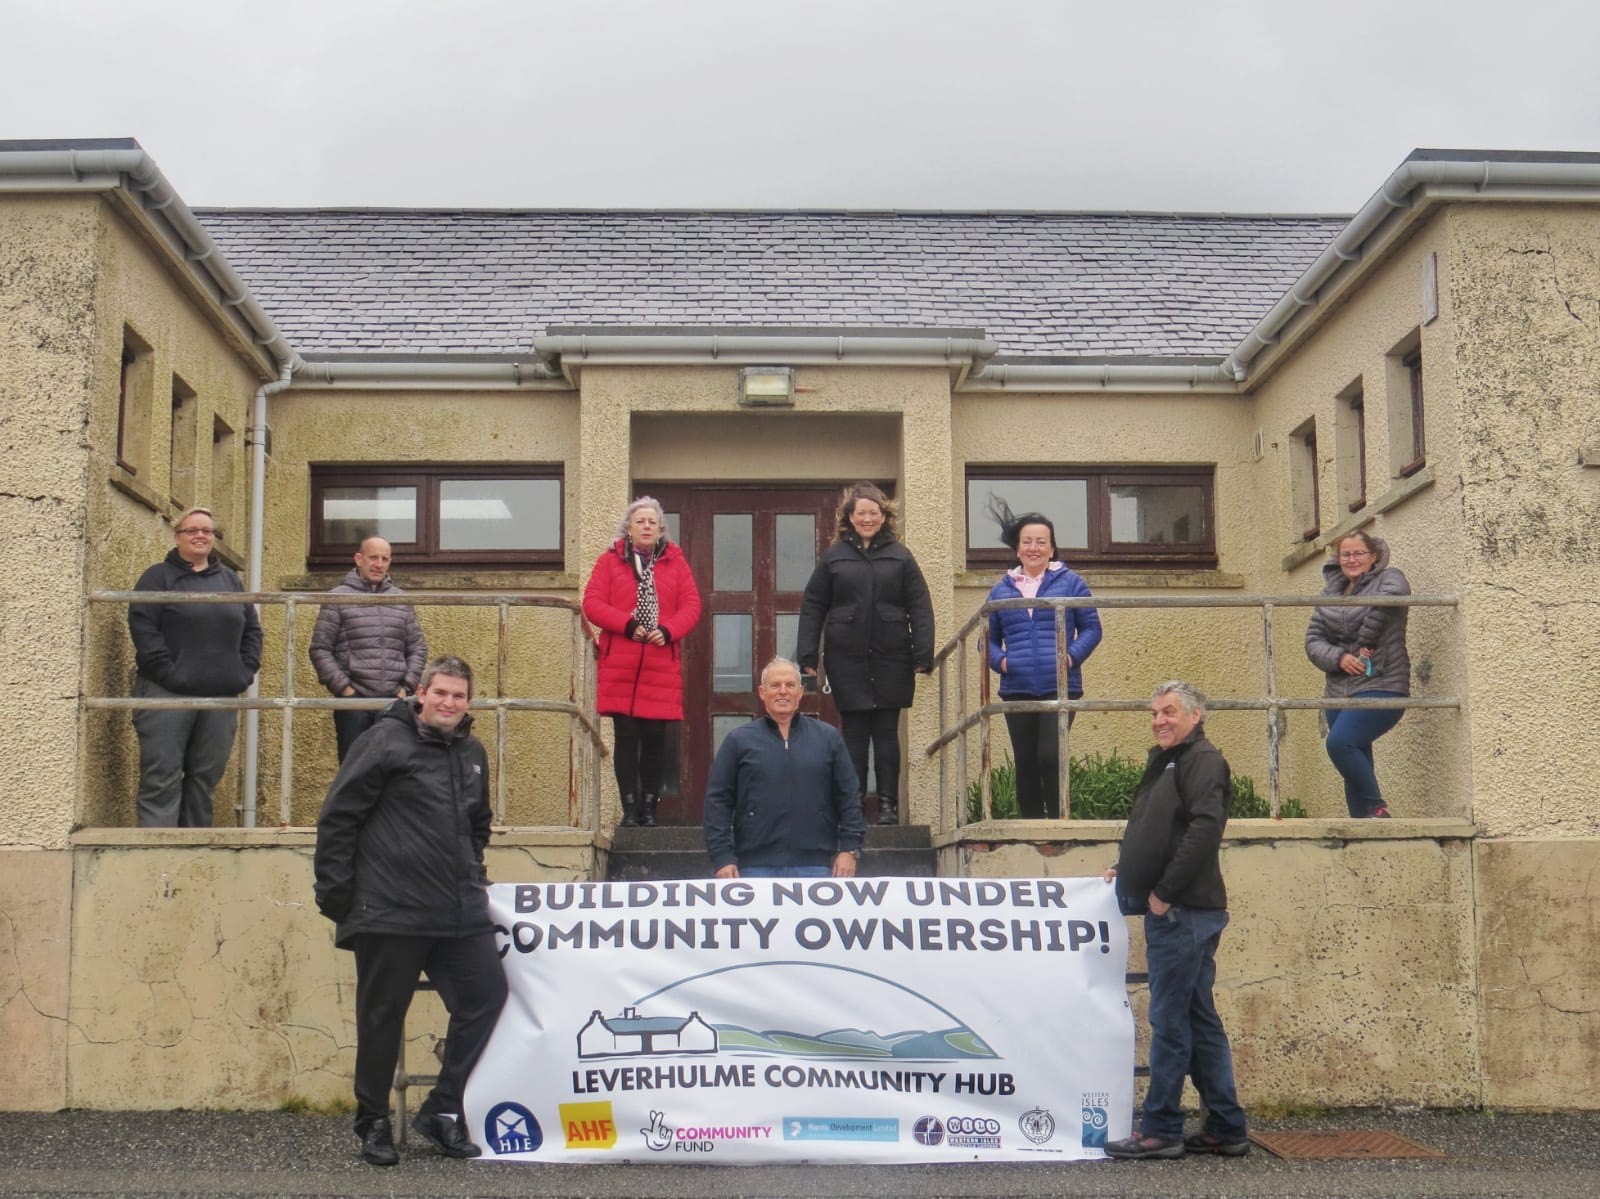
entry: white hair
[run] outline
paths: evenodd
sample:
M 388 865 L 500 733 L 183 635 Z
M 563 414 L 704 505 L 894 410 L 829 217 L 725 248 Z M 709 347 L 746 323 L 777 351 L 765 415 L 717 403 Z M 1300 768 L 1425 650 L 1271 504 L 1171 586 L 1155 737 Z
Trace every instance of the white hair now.
M 656 512 L 661 529 L 662 538 L 667 539 L 666 517 L 660 502 L 651 496 L 640 496 L 630 503 L 619 522 L 616 532 L 616 537 L 626 537 L 632 517 L 641 509 L 650 508 Z
M 1156 687 L 1151 696 L 1152 701 L 1169 694 L 1177 696 L 1185 709 L 1192 716 L 1203 718 L 1205 714 L 1206 696 L 1193 684 L 1180 680 L 1169 680 Z

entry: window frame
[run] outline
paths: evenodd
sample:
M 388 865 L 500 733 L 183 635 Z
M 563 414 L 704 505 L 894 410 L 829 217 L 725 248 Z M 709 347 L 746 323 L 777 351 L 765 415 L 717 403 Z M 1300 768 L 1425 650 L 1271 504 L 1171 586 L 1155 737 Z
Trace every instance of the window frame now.
M 310 463 L 310 507 L 307 564 L 309 568 L 347 566 L 360 545 L 323 540 L 325 492 L 331 488 L 388 486 L 415 487 L 418 499 L 416 541 L 391 542 L 395 567 L 440 570 L 475 568 L 518 570 L 565 570 L 565 472 L 563 463 L 468 463 L 431 461 L 418 463 Z M 438 548 L 441 482 L 464 479 L 554 480 L 559 487 L 557 540 L 554 549 L 520 550 L 442 550 Z
M 974 479 L 1024 479 L 1057 482 L 1084 481 L 1087 485 L 1088 547 L 1060 547 L 1062 559 L 1075 568 L 1215 569 L 1218 564 L 1216 541 L 1215 464 L 989 464 L 968 462 L 964 469 L 962 499 L 965 562 L 968 570 L 1006 569 L 1016 564 L 1015 554 L 1007 548 L 975 548 L 971 542 L 970 489 Z M 1203 499 L 1204 541 L 1182 549 L 1171 544 L 1111 542 L 1111 489 L 1117 486 L 1199 486 Z
M 1425 407 L 1421 347 L 1419 345 L 1400 358 L 1400 365 L 1407 378 L 1409 396 L 1411 444 L 1409 461 L 1398 469 L 1401 477 L 1408 477 L 1420 471 L 1426 464 Z

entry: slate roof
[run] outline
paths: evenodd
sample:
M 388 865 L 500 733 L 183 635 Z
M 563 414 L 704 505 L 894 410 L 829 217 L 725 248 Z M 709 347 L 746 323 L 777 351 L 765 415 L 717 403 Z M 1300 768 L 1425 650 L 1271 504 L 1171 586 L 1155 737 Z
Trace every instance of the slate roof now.
M 265 310 L 302 354 L 525 354 L 533 335 L 555 326 L 845 327 L 850 328 L 958 327 L 983 329 L 1000 344 L 1001 358 L 1122 357 L 1222 357 L 1268 311 L 1346 222 L 1343 217 L 1048 213 L 872 213 L 776 211 L 521 211 L 196 209 L 195 213 Z

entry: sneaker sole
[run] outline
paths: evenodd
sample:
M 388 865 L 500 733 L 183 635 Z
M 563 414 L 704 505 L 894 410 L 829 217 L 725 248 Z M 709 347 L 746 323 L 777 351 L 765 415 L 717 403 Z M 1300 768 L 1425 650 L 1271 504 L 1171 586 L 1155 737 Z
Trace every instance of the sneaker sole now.
M 1247 1155 L 1250 1147 L 1248 1142 L 1230 1143 L 1214 1146 L 1198 1146 L 1186 1145 L 1186 1152 L 1191 1154 L 1225 1156 L 1230 1157 L 1242 1157 Z
M 1106 1153 L 1108 1157 L 1114 1160 L 1131 1160 L 1176 1159 L 1185 1156 L 1186 1151 L 1183 1145 L 1146 1151 L 1117 1153 L 1107 1149 Z

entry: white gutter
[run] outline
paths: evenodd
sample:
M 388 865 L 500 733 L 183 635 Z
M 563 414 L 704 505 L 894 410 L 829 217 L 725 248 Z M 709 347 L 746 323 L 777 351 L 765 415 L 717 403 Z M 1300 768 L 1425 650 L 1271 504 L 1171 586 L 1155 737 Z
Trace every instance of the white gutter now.
M 1188 365 L 1141 363 L 1053 364 L 1010 361 L 990 364 L 970 375 L 961 388 L 962 392 L 1010 392 L 1014 393 L 1072 391 L 1206 393 L 1238 394 L 1239 384 L 1217 364 L 1198 364 Z
M 1285 327 L 1304 310 L 1321 303 L 1320 290 L 1346 267 L 1360 261 L 1369 247 L 1365 243 L 1398 211 L 1413 208 L 1419 189 L 1438 189 L 1439 198 L 1513 200 L 1593 200 L 1600 185 L 1600 162 L 1408 160 L 1400 165 L 1312 265 L 1222 362 L 1221 369 L 1242 383 L 1255 359 L 1278 342 Z
M 569 391 L 573 385 L 548 363 L 536 359 L 525 362 L 419 361 L 394 360 L 382 361 L 311 361 L 296 369 L 293 389 L 302 390 L 317 386 L 353 390 L 468 390 Z
M 0 152 L 0 190 L 40 192 L 113 192 L 123 189 L 130 204 L 179 257 L 203 289 L 232 316 L 246 340 L 281 368 L 292 361 L 295 351 L 224 259 L 218 246 L 173 189 L 151 157 L 142 148 L 126 148 L 27 150 Z

